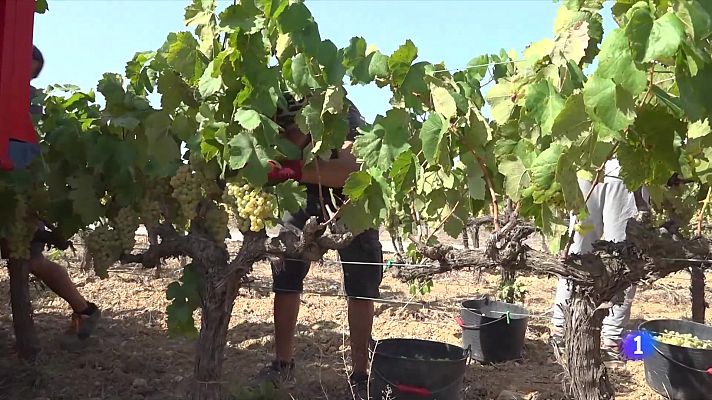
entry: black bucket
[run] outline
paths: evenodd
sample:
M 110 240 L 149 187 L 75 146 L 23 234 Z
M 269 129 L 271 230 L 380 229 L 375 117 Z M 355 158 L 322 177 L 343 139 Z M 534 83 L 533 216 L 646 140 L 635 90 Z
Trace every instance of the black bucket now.
M 712 350 L 696 349 L 688 348 L 667 344 L 654 340 L 652 353 L 644 359 L 644 367 L 647 384 L 660 395 L 671 400 L 695 400 L 712 399 L 712 374 L 707 370 L 712 368 Z M 675 331 L 682 334 L 692 334 L 702 340 L 712 340 L 712 327 L 697 323 L 681 320 L 653 320 L 642 323 L 638 328 L 642 331 L 648 331 L 652 334 L 662 333 L 666 330 Z
M 369 384 L 369 399 L 379 400 L 385 398 L 396 400 L 460 400 L 464 376 L 469 356 L 461 347 L 445 343 L 414 339 L 385 339 L 376 343 L 371 369 L 371 380 Z
M 457 320 L 458 324 L 463 330 L 463 347 L 471 349 L 472 358 L 482 363 L 495 363 L 521 359 L 521 355 L 525 340 L 529 313 L 527 309 L 513 304 L 490 300 L 486 297 L 482 299 L 463 301 L 460 316 Z

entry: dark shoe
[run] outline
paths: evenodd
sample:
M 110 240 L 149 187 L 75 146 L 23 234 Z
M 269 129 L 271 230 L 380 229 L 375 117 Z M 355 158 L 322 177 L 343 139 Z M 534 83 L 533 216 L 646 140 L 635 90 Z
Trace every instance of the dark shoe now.
M 281 388 L 293 386 L 296 382 L 294 374 L 294 361 L 288 362 L 280 362 L 275 360 L 269 365 L 260 370 L 255 377 L 250 385 L 253 388 L 259 388 L 266 384 L 272 385 L 276 388 Z
M 72 315 L 71 320 L 72 318 L 71 329 L 72 333 L 77 335 L 78 338 L 82 340 L 89 338 L 101 319 L 101 312 L 94 303 L 88 303 L 87 309 L 79 313 L 75 312 Z
M 353 373 L 349 376 L 349 380 L 351 391 L 348 395 L 353 395 L 354 400 L 368 400 L 368 385 L 369 375 L 366 373 Z

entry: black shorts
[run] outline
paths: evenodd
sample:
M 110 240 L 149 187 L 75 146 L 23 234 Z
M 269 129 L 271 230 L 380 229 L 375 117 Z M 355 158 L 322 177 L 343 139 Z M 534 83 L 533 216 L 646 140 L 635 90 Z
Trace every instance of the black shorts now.
M 30 245 L 30 258 L 33 260 L 42 257 L 45 246 L 45 243 L 38 241 L 33 240 Z M 0 240 L 0 259 L 9 259 L 9 252 L 6 245 L 5 240 Z M 45 226 L 40 223 L 38 227 L 37 231 L 40 232 L 45 230 Z
M 379 298 L 380 294 L 379 288 L 383 277 L 383 254 L 378 231 L 371 229 L 357 235 L 348 246 L 338 251 L 342 264 L 344 279 L 344 288 L 347 296 L 356 297 Z M 285 260 L 282 268 L 278 271 L 276 267 L 272 265 L 273 289 L 274 293 L 301 293 L 303 289 L 303 282 L 310 268 L 310 261 Z M 284 224 L 294 226 L 301 230 L 310 216 L 317 216 L 312 208 L 311 213 L 304 210 L 284 218 Z

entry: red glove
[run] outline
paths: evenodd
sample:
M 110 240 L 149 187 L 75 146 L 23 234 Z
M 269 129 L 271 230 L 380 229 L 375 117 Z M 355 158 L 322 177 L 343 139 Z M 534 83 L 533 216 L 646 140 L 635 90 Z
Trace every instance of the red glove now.
M 298 181 L 302 178 L 303 163 L 299 160 L 287 160 L 280 162 L 281 166 L 276 163 L 278 162 L 270 161 L 272 168 L 268 175 L 268 181 L 273 183 L 278 182 L 283 182 L 290 179 Z

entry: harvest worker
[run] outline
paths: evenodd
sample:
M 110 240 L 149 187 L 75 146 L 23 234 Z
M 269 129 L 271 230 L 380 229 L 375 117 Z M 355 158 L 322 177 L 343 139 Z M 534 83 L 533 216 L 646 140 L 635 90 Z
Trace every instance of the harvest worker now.
M 342 264 L 345 291 L 348 298 L 348 315 L 352 361 L 352 372 L 349 378 L 353 389 L 361 393 L 365 390 L 368 377 L 368 355 L 374 315 L 374 304 L 370 299 L 380 297 L 379 288 L 383 275 L 382 263 L 383 259 L 382 249 L 377 230 L 371 229 L 356 236 L 349 246 L 339 251 Z M 323 204 L 332 213 L 344 203 L 342 188 L 349 175 L 360 168 L 351 150 L 358 128 L 365 123 L 356 107 L 349 102 L 350 107 L 348 115 L 349 129 L 346 140 L 340 150 L 333 150 L 331 160 L 318 160 L 318 171 L 314 163 L 303 167 L 302 161 L 284 161 L 274 167 L 269 176 L 270 182 L 281 182 L 292 178 L 306 185 L 307 197 L 305 208 L 294 214 L 285 217 L 283 223 L 301 229 L 310 217 L 317 217 L 323 222 L 324 211 L 321 206 L 319 187 L 321 182 Z M 258 375 L 258 382 L 270 380 L 277 385 L 294 382 L 294 366 L 293 353 L 294 337 L 300 303 L 300 294 L 303 290 L 303 281 L 309 271 L 310 263 L 306 261 L 285 260 L 283 268 L 272 267 L 274 299 L 275 347 L 276 359 Z M 305 104 L 305 100 L 297 101 L 290 94 L 285 94 L 286 107 L 280 107 L 275 118 L 277 123 L 283 130 L 283 136 L 303 150 L 311 142 L 311 135 L 300 131 L 294 117 Z
M 37 233 L 31 244 L 31 249 L 29 265 L 29 271 L 43 282 L 55 293 L 66 301 L 71 307 L 73 312 L 71 319 L 70 333 L 81 339 L 85 339 L 89 337 L 100 318 L 101 313 L 96 305 L 86 300 L 79 292 L 66 271 L 62 266 L 47 259 L 43 254 L 45 243 L 37 238 L 45 232 L 45 225 L 39 224 Z M 39 153 L 39 147 L 35 144 L 10 140 L 9 154 L 14 168 L 23 168 L 31 162 Z M 33 46 L 31 79 L 38 78 L 44 64 L 44 59 L 39 49 Z M 40 116 L 42 112 L 41 107 L 31 106 L 30 111 L 34 116 Z M 0 254 L 6 259 L 7 250 L 5 244 L 0 242 Z M 33 96 L 36 89 L 30 85 L 30 91 Z
M 605 164 L 605 176 L 603 181 L 597 184 L 587 202 L 588 218 L 579 224 L 583 229 L 583 234 L 574 229 L 576 221 L 573 215 L 569 232 L 574 234 L 574 239 L 568 254 L 584 254 L 592 252 L 594 242 L 601 239 L 612 242 L 623 242 L 626 237 L 627 220 L 636 216 L 639 211 L 649 212 L 650 200 L 644 188 L 634 193 L 629 191 L 619 175 L 620 167 L 618 160 L 612 159 Z M 634 284 L 619 295 L 603 321 L 601 333 L 602 341 L 601 351 L 604 362 L 608 364 L 618 364 L 623 361 L 619 348 L 622 338 L 623 328 L 630 318 L 631 308 L 636 289 Z M 561 278 L 558 282 L 552 320 L 552 340 L 556 346 L 563 346 L 563 336 L 565 319 L 564 310 L 571 296 L 571 289 L 568 280 Z M 578 180 L 582 194 L 587 195 L 593 183 L 586 180 Z

